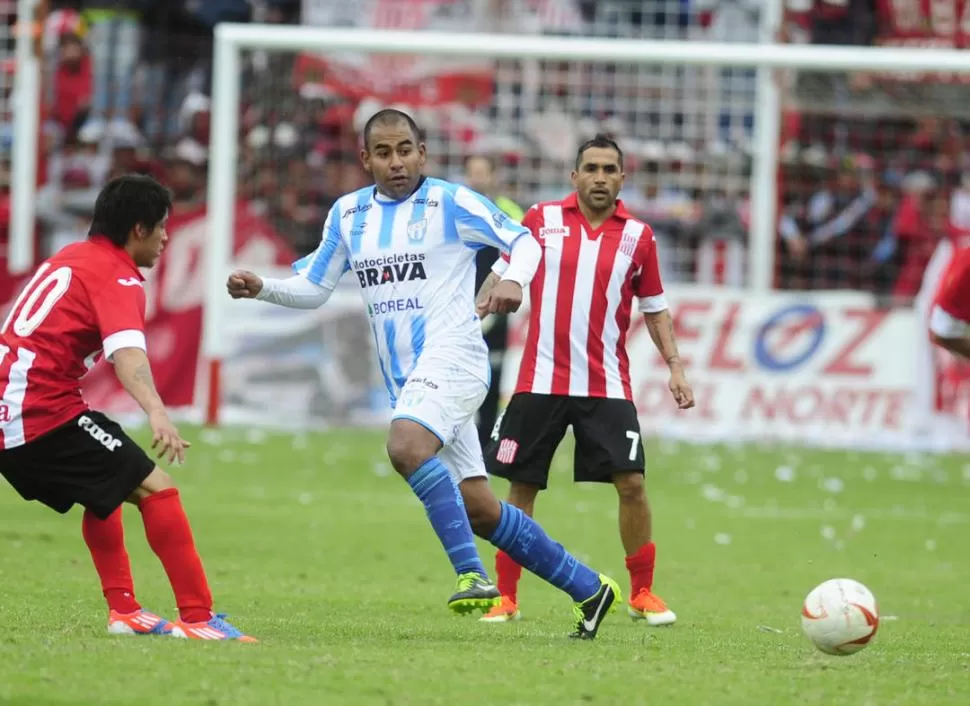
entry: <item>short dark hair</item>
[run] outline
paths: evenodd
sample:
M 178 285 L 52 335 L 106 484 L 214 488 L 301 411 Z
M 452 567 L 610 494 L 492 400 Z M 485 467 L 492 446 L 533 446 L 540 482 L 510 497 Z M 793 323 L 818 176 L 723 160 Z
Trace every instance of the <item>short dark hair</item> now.
M 623 153 L 617 142 L 608 135 L 604 133 L 597 133 L 594 137 L 583 142 L 579 147 L 576 155 L 575 168 L 578 170 L 581 164 L 584 153 L 589 149 L 594 148 L 611 149 L 617 152 L 620 166 L 622 168 L 624 158 Z
M 365 124 L 363 131 L 364 148 L 369 150 L 369 141 L 373 128 L 377 125 L 391 125 L 401 122 L 405 122 L 413 134 L 416 141 L 419 142 L 422 140 L 422 134 L 420 129 L 414 119 L 408 114 L 400 110 L 388 108 L 379 111 L 370 117 Z
M 97 197 L 92 221 L 88 236 L 103 235 L 120 247 L 126 246 L 131 231 L 139 224 L 152 231 L 161 222 L 172 205 L 171 192 L 150 176 L 130 174 L 114 178 L 107 183 Z

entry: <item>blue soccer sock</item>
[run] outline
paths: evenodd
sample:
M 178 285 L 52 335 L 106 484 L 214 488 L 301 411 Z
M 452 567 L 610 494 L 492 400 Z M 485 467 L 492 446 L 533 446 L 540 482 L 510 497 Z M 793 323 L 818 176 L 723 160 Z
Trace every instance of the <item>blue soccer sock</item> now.
M 487 578 L 487 574 L 479 555 L 460 491 L 453 481 L 447 469 L 436 456 L 425 461 L 407 480 L 413 491 L 423 504 L 430 522 L 444 548 L 457 574 L 475 572 Z
M 501 506 L 501 517 L 498 527 L 489 539 L 492 544 L 503 551 L 519 564 L 546 581 L 569 594 L 577 603 L 587 600 L 600 589 L 601 581 L 597 573 L 580 562 L 558 543 L 552 540 L 538 524 L 520 509 L 502 501 Z

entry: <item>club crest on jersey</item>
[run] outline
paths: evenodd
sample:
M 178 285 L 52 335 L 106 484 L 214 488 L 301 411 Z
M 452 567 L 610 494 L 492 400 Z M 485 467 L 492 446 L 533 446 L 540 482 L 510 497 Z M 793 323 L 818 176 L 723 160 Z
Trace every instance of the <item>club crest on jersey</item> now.
M 496 459 L 499 463 L 507 465 L 514 462 L 519 446 L 517 441 L 507 438 L 502 438 L 499 443 L 496 455 Z
M 427 218 L 422 220 L 409 223 L 407 230 L 407 234 L 409 242 L 414 243 L 419 243 L 424 241 L 428 226 Z
M 639 239 L 639 237 L 637 236 L 627 234 L 623 234 L 619 248 L 619 251 L 631 258 L 633 258 L 635 254 Z
M 559 239 L 569 236 L 569 229 L 565 227 L 543 227 L 539 229 L 538 236 L 540 240 L 545 240 L 548 238 Z

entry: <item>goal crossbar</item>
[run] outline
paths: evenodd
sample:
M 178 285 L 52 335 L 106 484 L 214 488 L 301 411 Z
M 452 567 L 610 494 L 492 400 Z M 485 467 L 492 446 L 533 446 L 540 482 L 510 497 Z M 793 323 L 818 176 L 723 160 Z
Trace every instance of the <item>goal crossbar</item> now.
M 471 58 L 583 61 L 589 63 L 663 64 L 757 69 L 755 132 L 752 160 L 749 287 L 756 291 L 769 291 L 773 277 L 777 188 L 776 179 L 780 115 L 779 90 L 773 69 L 801 69 L 817 71 L 925 72 L 970 74 L 970 51 L 876 47 L 856 47 L 679 41 L 616 40 L 600 38 L 403 31 L 244 24 L 227 24 L 215 27 L 210 165 L 208 188 L 208 241 L 205 254 L 206 287 L 202 351 L 210 366 L 206 417 L 210 422 L 218 418 L 220 362 L 226 352 L 221 301 L 225 296 L 225 279 L 231 262 L 239 143 L 241 52 L 247 50 L 307 51 L 329 53 L 403 54 Z M 765 21 L 761 35 L 770 37 L 777 22 Z
M 827 71 L 924 71 L 970 73 L 970 53 L 963 50 L 892 47 L 860 47 L 743 43 L 717 43 L 698 41 L 604 39 L 600 38 L 385 30 L 222 24 L 215 28 L 216 41 L 229 43 L 239 48 L 273 50 L 304 50 L 333 53 L 354 51 L 378 54 L 416 54 L 473 58 L 576 60 L 594 63 L 617 62 L 636 64 L 669 63 L 673 64 Z

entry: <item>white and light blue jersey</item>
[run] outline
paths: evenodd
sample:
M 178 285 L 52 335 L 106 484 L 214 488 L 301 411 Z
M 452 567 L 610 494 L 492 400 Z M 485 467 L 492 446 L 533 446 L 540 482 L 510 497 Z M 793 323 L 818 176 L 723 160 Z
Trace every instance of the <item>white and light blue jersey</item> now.
M 480 370 L 487 385 L 487 350 L 475 311 L 475 252 L 490 245 L 508 253 L 515 240 L 529 231 L 506 215 L 488 199 L 466 187 L 435 178 L 424 178 L 412 196 L 393 202 L 370 186 L 339 198 L 327 217 L 321 244 L 316 251 L 293 264 L 294 270 L 315 284 L 332 290 L 345 272 L 352 271 L 358 280 L 376 341 L 379 363 L 393 406 L 405 382 L 422 354 L 443 355 L 460 363 L 467 360 L 470 370 Z

